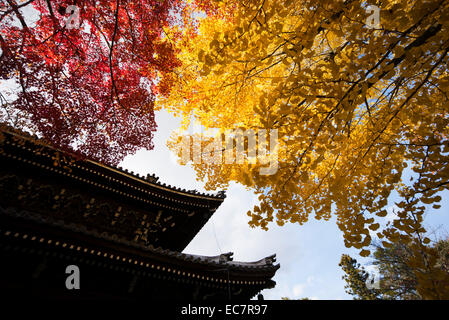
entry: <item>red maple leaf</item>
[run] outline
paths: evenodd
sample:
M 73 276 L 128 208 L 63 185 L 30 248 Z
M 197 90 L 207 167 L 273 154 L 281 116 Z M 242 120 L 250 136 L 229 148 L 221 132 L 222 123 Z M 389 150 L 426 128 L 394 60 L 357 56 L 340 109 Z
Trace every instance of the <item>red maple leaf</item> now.
M 141 1 L 119 0 L 80 0 L 76 1 L 62 0 L 40 0 L 30 1 L 0 0 L 0 43 L 1 47 L 0 68 L 0 80 L 7 80 L 14 89 L 2 88 L 2 110 L 0 114 L 0 121 L 30 129 L 58 148 L 77 152 L 81 155 L 111 164 L 117 164 L 127 155 L 141 148 L 153 149 L 152 136 L 156 128 L 153 107 L 157 92 L 165 94 L 170 91 L 170 82 L 162 79 L 171 79 L 170 73 L 180 64 L 170 40 L 164 33 L 165 28 L 182 20 L 184 2 L 180 0 L 145 0 Z M 8 100 L 3 97 L 3 91 L 13 91 Z M 200 7 L 208 1 L 201 0 Z M 163 87 L 157 89 L 159 81 Z

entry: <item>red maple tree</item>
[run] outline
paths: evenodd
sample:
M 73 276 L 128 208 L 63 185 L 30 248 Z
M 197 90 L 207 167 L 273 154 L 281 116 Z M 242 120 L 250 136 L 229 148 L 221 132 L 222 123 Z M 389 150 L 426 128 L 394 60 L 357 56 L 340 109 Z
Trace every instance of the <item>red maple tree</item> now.
M 153 107 L 158 91 L 170 91 L 169 75 L 179 63 L 172 41 L 177 41 L 166 34 L 166 30 L 170 25 L 186 23 L 185 3 L 181 0 L 75 0 L 0 0 L 0 42 L 1 48 L 0 65 L 1 103 L 0 120 L 20 129 L 27 129 L 39 135 L 53 145 L 66 150 L 75 150 L 81 155 L 115 165 L 127 155 L 141 148 L 151 149 L 153 134 L 156 128 Z M 201 0 L 199 5 L 204 7 L 205 0 Z

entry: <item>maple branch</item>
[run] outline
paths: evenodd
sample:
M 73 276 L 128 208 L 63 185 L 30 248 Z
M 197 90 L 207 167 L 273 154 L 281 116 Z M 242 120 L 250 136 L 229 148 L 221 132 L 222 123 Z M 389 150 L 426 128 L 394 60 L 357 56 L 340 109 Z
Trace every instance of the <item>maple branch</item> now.
M 12 11 L 15 13 L 21 24 L 24 29 L 25 30 L 29 33 L 31 33 L 29 28 L 25 21 L 23 15 L 20 13 L 19 8 L 21 8 L 17 5 L 16 1 L 11 0 L 7 0 L 7 1 L 10 5 L 12 7 Z
M 119 10 L 120 0 L 117 0 L 116 3 L 115 18 L 115 22 L 114 29 L 112 37 L 111 42 L 109 57 L 109 64 L 111 80 L 112 89 L 111 92 L 111 98 L 112 104 L 114 101 L 114 91 L 119 105 L 121 106 L 120 98 L 119 95 L 114 78 L 113 68 L 112 63 L 112 58 L 115 41 L 116 34 L 117 34 L 119 14 Z M 127 110 L 126 108 L 123 109 Z
M 0 22 L 8 15 L 17 10 L 15 9 L 19 9 L 28 5 L 37 0 L 29 0 L 19 5 L 16 4 L 16 7 L 13 7 L 9 10 L 5 11 L 5 12 L 0 18 Z

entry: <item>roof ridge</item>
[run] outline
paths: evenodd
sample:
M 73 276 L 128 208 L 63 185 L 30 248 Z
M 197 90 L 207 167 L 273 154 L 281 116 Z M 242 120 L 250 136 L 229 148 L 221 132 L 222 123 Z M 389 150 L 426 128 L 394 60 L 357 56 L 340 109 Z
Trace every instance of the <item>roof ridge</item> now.
M 150 175 L 149 173 L 145 176 L 141 175 L 121 166 L 116 166 L 99 162 L 99 161 L 84 157 L 81 161 L 89 162 L 95 165 L 97 165 L 109 170 L 116 171 L 123 175 L 128 176 L 138 181 L 148 183 L 167 189 L 183 193 L 187 195 L 196 195 L 198 196 L 216 199 L 222 199 L 226 198 L 226 194 L 225 190 L 221 190 L 215 193 L 216 194 L 211 193 L 199 192 L 195 189 L 188 190 L 161 182 L 158 177 L 154 173 Z M 72 157 L 76 156 L 76 153 L 71 153 L 68 151 L 62 150 L 52 145 L 46 140 L 44 138 L 40 138 L 36 135 L 12 127 L 4 123 L 0 123 L 0 131 L 20 138 L 24 140 L 27 140 L 36 145 L 39 144 Z

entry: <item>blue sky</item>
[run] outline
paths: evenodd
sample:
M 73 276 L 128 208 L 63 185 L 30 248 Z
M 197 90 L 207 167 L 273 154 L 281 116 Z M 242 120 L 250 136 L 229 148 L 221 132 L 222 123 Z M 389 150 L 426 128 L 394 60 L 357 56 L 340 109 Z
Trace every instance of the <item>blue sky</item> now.
M 338 265 L 342 253 L 347 253 L 366 264 L 370 259 L 361 260 L 357 250 L 349 249 L 344 246 L 342 234 L 335 222 L 334 218 L 329 221 L 318 221 L 312 218 L 304 226 L 287 224 L 282 227 L 272 224 L 269 230 L 251 229 L 248 224 L 249 218 L 246 213 L 258 201 L 254 194 L 239 184 L 232 184 L 227 191 L 227 198 L 213 216 L 183 252 L 204 255 L 215 255 L 229 251 L 234 252 L 234 260 L 245 261 L 255 261 L 275 253 L 277 254 L 277 260 L 281 265 L 274 278 L 277 283 L 276 288 L 262 291 L 266 299 L 279 299 L 284 296 L 293 299 L 305 297 L 313 299 L 352 299 L 344 290 L 345 283 L 341 278 L 343 273 Z M 121 165 L 126 168 L 140 174 L 155 173 L 163 182 L 183 188 L 204 191 L 202 183 L 197 181 L 194 170 L 189 166 L 177 165 L 176 158 L 165 145 L 171 132 L 179 127 L 180 119 L 176 118 L 164 111 L 160 111 L 155 114 L 158 127 L 154 140 L 155 148 L 150 151 L 140 151 L 124 160 Z M 436 237 L 449 236 L 449 201 L 448 193 L 443 193 L 441 210 L 428 210 L 425 222 L 429 230 L 435 230 Z M 393 206 L 389 206 L 389 218 L 393 217 Z
M 263 292 L 266 299 L 279 299 L 284 296 L 293 299 L 305 297 L 316 299 L 352 299 L 344 290 L 344 282 L 341 278 L 343 274 L 338 265 L 342 253 L 346 253 L 356 258 L 361 262 L 368 262 L 369 258 L 362 260 L 358 256 L 358 250 L 352 250 L 344 247 L 342 234 L 333 219 L 329 221 L 317 221 L 312 218 L 303 226 L 288 224 L 281 227 L 271 223 L 269 232 L 248 227 L 249 217 L 245 214 L 258 201 L 253 193 L 237 184 L 232 184 L 227 191 L 227 198 L 211 219 L 196 236 L 184 252 L 205 255 L 215 255 L 230 251 L 234 252 L 234 260 L 247 261 L 254 261 L 275 253 L 281 266 L 274 279 L 277 283 L 275 288 Z M 158 111 L 156 115 L 158 130 L 155 136 L 155 149 L 150 151 L 140 151 L 124 160 L 121 165 L 130 170 L 143 175 L 155 173 L 163 182 L 183 188 L 204 191 L 202 182 L 196 181 L 195 171 L 191 167 L 178 165 L 175 157 L 166 146 L 166 142 L 171 132 L 179 127 L 180 120 L 164 111 Z M 442 194 L 441 209 L 428 211 L 425 221 L 428 230 L 437 230 L 430 238 L 449 237 L 449 192 Z M 33 18 L 32 7 L 26 6 L 25 15 L 29 20 Z M 388 218 L 394 218 L 392 211 L 395 198 L 391 197 Z

